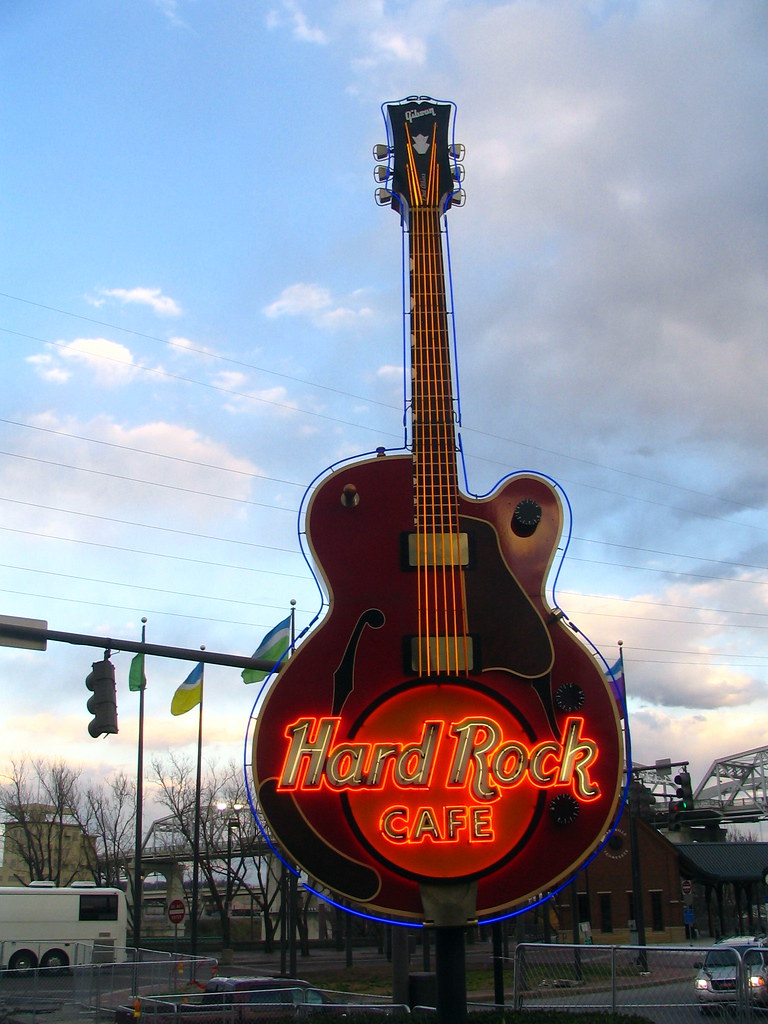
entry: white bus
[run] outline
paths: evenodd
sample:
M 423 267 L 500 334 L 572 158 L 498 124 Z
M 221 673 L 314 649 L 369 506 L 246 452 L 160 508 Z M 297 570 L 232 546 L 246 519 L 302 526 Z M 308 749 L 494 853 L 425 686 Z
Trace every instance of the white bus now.
M 59 888 L 52 885 L 35 883 L 28 886 L 0 886 L 0 969 L 19 971 L 40 968 L 64 968 L 78 963 L 113 960 L 117 948 L 121 959 L 126 942 L 126 895 L 119 889 L 76 885 Z

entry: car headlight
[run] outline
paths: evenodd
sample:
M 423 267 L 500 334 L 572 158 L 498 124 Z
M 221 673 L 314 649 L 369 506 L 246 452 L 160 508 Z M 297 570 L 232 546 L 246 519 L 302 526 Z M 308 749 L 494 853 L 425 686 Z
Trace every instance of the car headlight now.
M 696 988 L 705 990 L 709 988 L 709 984 L 707 979 L 703 978 L 697 978 L 695 984 Z
M 766 983 L 764 976 L 756 975 L 758 976 L 750 976 L 750 986 L 755 987 L 765 987 Z

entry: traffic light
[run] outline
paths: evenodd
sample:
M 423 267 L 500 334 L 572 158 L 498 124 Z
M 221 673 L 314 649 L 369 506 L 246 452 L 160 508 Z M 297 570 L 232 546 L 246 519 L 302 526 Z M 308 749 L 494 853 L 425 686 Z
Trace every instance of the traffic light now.
M 675 776 L 674 780 L 677 786 L 676 795 L 680 802 L 681 810 L 691 810 L 694 806 L 694 801 L 692 788 L 691 777 L 687 770 L 685 769 Z
M 681 805 L 673 801 L 670 801 L 668 807 L 668 829 L 671 831 L 680 831 L 680 813 Z
M 630 805 L 630 810 L 634 815 L 647 822 L 651 822 L 654 818 L 655 813 L 652 806 L 656 803 L 656 798 L 650 789 L 638 780 L 636 779 L 631 782 L 629 791 Z
M 92 670 L 86 678 L 86 687 L 94 693 L 88 700 L 87 709 L 94 717 L 88 726 L 88 732 L 94 738 L 107 734 L 118 734 L 115 676 L 114 667 L 106 656 L 103 660 L 93 663 Z

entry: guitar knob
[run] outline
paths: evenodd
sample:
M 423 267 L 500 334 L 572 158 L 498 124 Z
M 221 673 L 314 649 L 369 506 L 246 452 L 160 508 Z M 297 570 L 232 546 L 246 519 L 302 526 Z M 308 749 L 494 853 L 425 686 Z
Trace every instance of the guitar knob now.
M 360 498 L 357 488 L 354 484 L 348 483 L 344 485 L 341 494 L 341 504 L 346 508 L 354 508 L 359 504 Z
M 560 711 L 569 712 L 575 712 L 581 709 L 585 701 L 585 694 L 582 688 L 578 685 L 574 683 L 565 683 L 557 689 L 554 700 L 557 707 Z
M 561 793 L 554 797 L 550 804 L 549 809 L 555 825 L 562 827 L 572 824 L 578 816 L 579 812 L 579 804 L 575 798 L 570 794 Z
M 515 534 L 521 537 L 527 537 L 532 535 L 541 521 L 542 509 L 538 502 L 531 498 L 526 498 L 519 501 L 514 511 L 512 519 L 512 528 Z

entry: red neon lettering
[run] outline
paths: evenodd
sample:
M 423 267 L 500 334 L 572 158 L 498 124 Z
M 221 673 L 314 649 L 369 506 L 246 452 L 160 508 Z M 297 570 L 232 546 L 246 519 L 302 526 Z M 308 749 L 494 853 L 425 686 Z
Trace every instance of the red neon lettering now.
M 283 791 L 331 789 L 338 791 L 384 790 L 388 787 L 404 790 L 428 790 L 433 782 L 468 791 L 476 802 L 493 803 L 503 791 L 527 782 L 538 788 L 567 787 L 583 802 L 599 797 L 599 788 L 589 773 L 600 754 L 596 742 L 582 735 L 585 720 L 575 716 L 567 719 L 560 740 L 548 739 L 529 747 L 518 740 L 505 739 L 500 724 L 492 717 L 474 716 L 455 722 L 432 720 L 424 722 L 419 740 L 407 744 L 386 739 L 380 742 L 335 742 L 340 724 L 339 718 L 303 718 L 289 725 L 285 734 L 289 743 L 277 786 Z M 417 836 L 446 832 L 426 815 L 416 830 Z M 399 835 L 396 816 L 384 831 L 390 830 Z M 457 817 L 452 827 L 457 830 L 463 826 Z M 445 778 L 435 780 L 438 766 Z
M 473 843 L 492 842 L 495 838 L 492 822 L 492 808 L 488 806 L 454 806 L 438 807 L 422 806 L 412 810 L 402 806 L 394 806 L 383 812 L 380 821 L 380 832 L 383 838 L 395 844 L 418 844 L 430 840 L 436 843 L 454 842 L 459 843 L 466 841 Z

